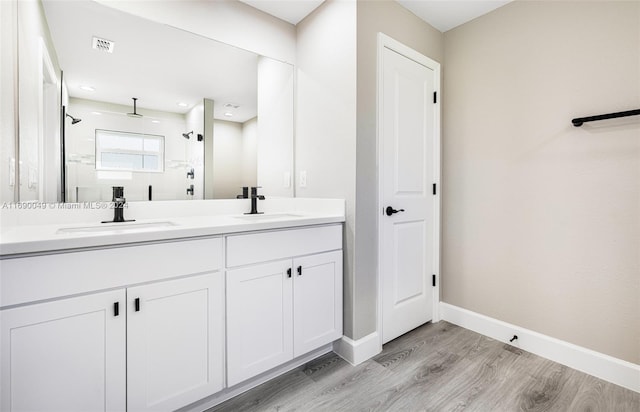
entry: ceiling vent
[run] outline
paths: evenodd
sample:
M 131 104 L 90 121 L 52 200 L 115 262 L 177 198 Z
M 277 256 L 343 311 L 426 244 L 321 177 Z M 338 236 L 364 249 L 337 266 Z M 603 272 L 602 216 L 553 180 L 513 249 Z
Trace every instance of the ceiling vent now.
M 100 38 L 94 36 L 92 40 L 92 47 L 97 50 L 102 51 L 109 53 L 113 53 L 113 51 L 115 44 L 114 42 L 106 39 Z

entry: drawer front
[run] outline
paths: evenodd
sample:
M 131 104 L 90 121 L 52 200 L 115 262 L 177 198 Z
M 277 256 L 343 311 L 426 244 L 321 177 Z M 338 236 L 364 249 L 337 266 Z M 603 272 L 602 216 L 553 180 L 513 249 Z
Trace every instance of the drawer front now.
M 190 240 L 76 252 L 0 260 L 0 307 L 65 296 L 153 281 L 180 276 L 219 270 L 223 267 L 222 237 L 204 239 Z
M 231 236 L 227 237 L 226 251 L 227 257 L 227 267 L 239 266 L 297 256 L 342 249 L 342 224 L 299 229 L 271 231 L 267 232 Z

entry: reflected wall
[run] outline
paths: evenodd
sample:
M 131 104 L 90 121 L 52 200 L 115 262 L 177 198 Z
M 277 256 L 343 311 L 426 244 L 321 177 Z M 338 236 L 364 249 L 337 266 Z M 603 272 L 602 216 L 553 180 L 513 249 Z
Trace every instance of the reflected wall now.
M 180 199 L 229 198 L 241 193 L 241 186 L 263 186 L 262 193 L 274 196 L 293 196 L 293 66 L 166 25 L 150 21 L 95 2 L 78 2 L 25 0 L 17 3 L 18 24 L 2 32 L 15 33 L 16 67 L 20 68 L 19 112 L 20 128 L 2 135 L 3 157 L 15 161 L 16 196 L 12 196 L 7 176 L 3 175 L 2 200 L 60 201 L 64 190 L 67 202 L 81 200 L 80 192 L 109 201 L 112 185 L 123 185 L 128 200 L 148 200 L 148 186 L 153 188 L 153 200 Z M 159 134 L 166 137 L 165 166 L 162 176 L 136 173 L 107 176 L 95 168 L 95 129 L 135 133 Z M 75 52 L 91 42 L 85 39 L 87 33 L 100 34 L 118 41 L 113 53 L 129 56 L 119 64 L 110 56 L 98 55 L 94 49 L 85 55 Z M 156 53 L 148 49 L 132 49 L 133 38 L 160 38 L 160 30 L 171 30 L 167 36 L 177 43 Z M 131 97 L 139 97 L 137 110 L 146 122 L 132 123 L 125 115 L 132 110 Z M 242 64 L 216 54 L 222 50 L 239 58 Z M 2 89 L 7 91 L 12 81 L 4 70 Z M 2 48 L 3 62 L 11 59 L 11 47 Z M 186 107 L 175 108 L 178 97 L 188 99 Z M 91 83 L 97 84 L 93 91 L 87 92 L 79 87 Z M 74 124 L 68 116 L 60 120 L 63 112 L 83 120 Z M 45 60 L 49 61 L 52 75 L 47 81 Z M 44 102 L 46 96 L 63 104 L 51 105 Z M 204 101 L 211 101 L 210 117 L 206 112 Z M 183 55 L 171 56 L 172 50 L 179 50 Z M 146 2 L 144 8 L 150 11 L 153 2 Z M 190 139 L 183 139 L 182 134 L 192 132 Z M 198 142 L 198 134 L 209 137 Z M 125 27 L 127 22 L 133 22 L 133 29 Z M 142 61 L 132 60 L 134 55 L 142 57 Z M 78 45 L 73 43 L 77 37 L 83 40 Z M 193 195 L 186 193 L 193 186 Z M 154 81 L 145 85 L 146 78 Z

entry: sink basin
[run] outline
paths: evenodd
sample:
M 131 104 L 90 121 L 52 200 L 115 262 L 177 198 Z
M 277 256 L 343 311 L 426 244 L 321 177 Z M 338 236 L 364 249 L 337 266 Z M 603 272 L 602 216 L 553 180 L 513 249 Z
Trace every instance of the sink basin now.
M 168 221 L 163 221 L 159 222 L 144 222 L 139 223 L 131 222 L 116 223 L 98 224 L 90 226 L 61 228 L 56 231 L 56 234 L 81 233 L 119 232 L 123 232 L 139 230 L 151 229 L 175 226 L 177 225 L 175 223 Z
M 248 215 L 234 216 L 234 218 L 243 220 L 248 221 L 263 221 L 283 219 L 296 218 L 303 217 L 303 215 L 287 213 L 272 213 L 268 214 L 266 213 L 264 214 L 258 214 Z

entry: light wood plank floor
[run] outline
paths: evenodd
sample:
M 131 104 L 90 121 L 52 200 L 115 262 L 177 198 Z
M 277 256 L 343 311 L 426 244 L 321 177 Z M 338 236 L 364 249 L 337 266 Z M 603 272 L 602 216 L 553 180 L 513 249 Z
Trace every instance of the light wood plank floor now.
M 208 411 L 483 411 L 541 411 L 640 412 L 640 394 L 601 380 L 446 322 L 422 326 L 385 345 L 382 353 L 360 365 L 353 367 L 333 353 L 324 356 L 255 388 Z

